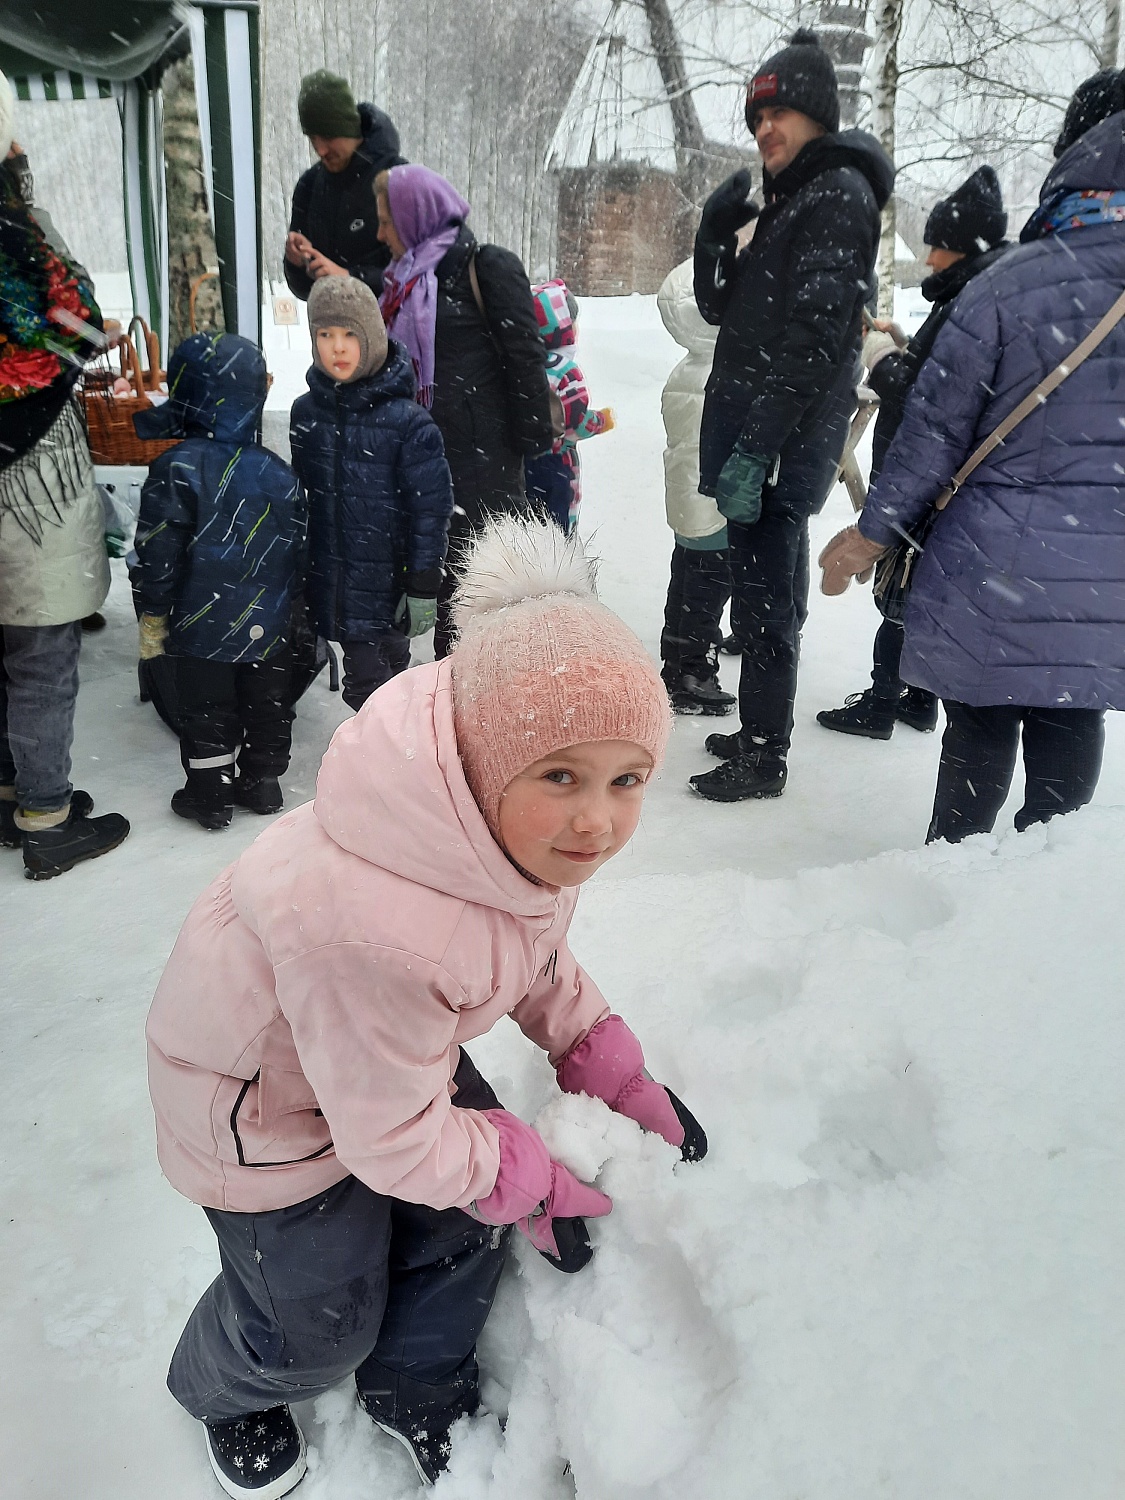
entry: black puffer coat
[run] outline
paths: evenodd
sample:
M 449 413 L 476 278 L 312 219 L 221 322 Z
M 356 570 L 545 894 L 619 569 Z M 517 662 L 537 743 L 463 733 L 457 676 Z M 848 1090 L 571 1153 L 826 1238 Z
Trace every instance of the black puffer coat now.
M 701 492 L 714 496 L 719 474 L 740 436 L 746 449 L 781 461 L 773 498 L 806 514 L 816 513 L 826 500 L 854 407 L 863 307 L 871 295 L 882 208 L 892 188 L 893 166 L 872 135 L 853 130 L 812 140 L 776 179 L 765 176 L 766 202 L 751 243 L 739 256 L 733 238 L 717 251 L 697 238 L 695 253 L 695 288 L 698 307 L 707 321 L 720 327 L 701 427 Z
M 399 133 L 387 114 L 366 102 L 358 105 L 363 133 L 362 143 L 343 172 L 332 173 L 319 161 L 300 177 L 293 194 L 290 230 L 304 234 L 318 251 L 372 288 L 377 296 L 381 291 L 383 274 L 391 253 L 377 238 L 378 220 L 373 184 L 377 174 L 401 163 Z M 284 274 L 291 291 L 302 300 L 307 300 L 313 282 L 303 268 L 284 261 Z
M 472 232 L 463 226 L 457 240 L 436 268 L 439 289 L 436 318 L 433 416 L 441 430 L 453 481 L 455 504 L 473 527 L 489 514 L 509 511 L 524 504 L 523 458 L 547 451 L 552 445 L 550 394 L 546 370 L 547 351 L 540 338 L 530 284 L 517 255 L 493 245 L 478 246 Z M 468 265 L 475 252 L 478 281 L 489 320 L 486 324 L 474 299 Z
M 968 257 L 927 277 L 921 284 L 922 295 L 933 304 L 932 311 L 904 349 L 889 352 L 878 360 L 868 377 L 868 384 L 880 398 L 880 407 L 874 432 L 870 481 L 874 483 L 881 469 L 888 449 L 901 421 L 907 396 L 942 327 L 952 310 L 955 299 L 972 278 L 991 265 L 1011 248 L 1005 241 L 990 250 Z
M 415 402 L 413 366 L 403 345 L 391 339 L 386 365 L 372 376 L 345 384 L 336 383 L 317 366 L 309 370 L 309 392 L 294 402 L 291 413 L 292 462 L 309 498 L 308 570 L 305 592 L 318 634 L 330 640 L 367 641 L 392 628 L 400 596 L 435 597 L 438 590 L 452 505 L 450 481 L 439 431 L 427 412 Z

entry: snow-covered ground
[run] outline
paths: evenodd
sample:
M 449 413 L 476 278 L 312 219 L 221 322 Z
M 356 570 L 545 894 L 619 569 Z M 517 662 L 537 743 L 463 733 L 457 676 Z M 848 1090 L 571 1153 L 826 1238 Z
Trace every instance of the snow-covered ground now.
M 615 1213 L 593 1227 L 598 1257 L 571 1279 L 519 1248 L 482 1348 L 487 1402 L 508 1421 L 467 1423 L 437 1494 L 447 1500 L 876 1500 L 1119 1500 L 1125 1489 L 1125 1300 L 1122 1289 L 1125 1009 L 1121 1001 L 1125 759 L 1122 725 L 1111 719 L 1103 784 L 1091 809 L 1018 837 L 1007 829 L 957 847 L 923 848 L 939 744 L 901 727 L 888 745 L 829 735 L 813 714 L 865 684 L 875 617 L 867 590 L 835 601 L 814 594 L 806 635 L 790 786 L 780 801 L 721 808 L 690 795 L 685 777 L 704 766 L 708 721 L 682 720 L 634 844 L 582 895 L 573 947 L 645 1042 L 652 1069 L 695 1109 L 711 1135 L 711 1156 L 695 1167 L 590 1101 L 558 1101 L 547 1063 L 507 1026 L 472 1048 L 508 1105 L 542 1121 L 559 1151 L 615 1195 Z M 175 819 L 166 805 L 180 775 L 175 741 L 136 696 L 133 615 L 118 562 L 107 631 L 84 642 L 74 780 L 134 822 L 123 848 L 50 884 L 24 882 L 18 854 L 0 851 L 3 1093 L 0 1493 L 16 1500 L 202 1500 L 217 1494 L 196 1426 L 163 1389 L 166 1361 L 194 1300 L 218 1268 L 204 1216 L 163 1183 L 155 1162 L 142 1039 L 146 1004 L 193 897 L 262 827 L 247 814 L 217 837 Z M 585 530 L 603 557 L 603 595 L 656 647 L 670 541 L 662 513 L 659 387 L 677 355 L 648 298 L 585 304 L 580 351 L 596 400 L 616 405 L 620 430 L 585 445 Z M 311 1442 L 302 1500 L 404 1500 L 418 1491 L 409 1461 L 360 1414 L 347 1383 L 299 1415 Z M 286 792 L 291 805 L 311 796 L 319 756 L 346 711 L 321 680 L 301 705 Z M 274 349 L 274 404 L 300 385 L 304 351 Z M 849 518 L 842 489 L 814 525 L 814 548 Z

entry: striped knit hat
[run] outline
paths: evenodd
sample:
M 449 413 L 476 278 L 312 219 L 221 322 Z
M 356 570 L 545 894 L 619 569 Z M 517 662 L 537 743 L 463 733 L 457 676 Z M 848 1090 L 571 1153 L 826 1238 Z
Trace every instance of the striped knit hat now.
M 493 521 L 471 552 L 456 596 L 454 613 L 459 639 L 451 655 L 455 728 L 466 779 L 494 836 L 498 835 L 499 806 L 506 786 L 532 763 L 567 746 L 618 739 L 647 749 L 656 768 L 662 761 L 671 724 L 668 696 L 654 665 L 637 636 L 596 597 L 594 564 L 577 540 L 550 523 L 506 517 Z

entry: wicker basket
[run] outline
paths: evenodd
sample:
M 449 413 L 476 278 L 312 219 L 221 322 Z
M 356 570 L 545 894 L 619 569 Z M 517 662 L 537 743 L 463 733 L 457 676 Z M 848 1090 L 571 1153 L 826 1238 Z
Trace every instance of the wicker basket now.
M 92 458 L 96 464 L 111 465 L 147 466 L 159 455 L 175 445 L 177 440 L 145 440 L 138 437 L 133 426 L 133 415 L 153 407 L 146 390 L 146 378 L 142 370 L 136 346 L 129 335 L 124 335 L 119 344 L 121 368 L 131 381 L 132 395 L 116 397 L 111 390 L 115 377 L 112 369 L 92 367 L 83 376 L 82 394 Z M 159 379 L 159 355 L 154 336 L 144 328 L 146 351 L 149 361 L 148 382 L 157 381 L 148 388 L 155 389 Z

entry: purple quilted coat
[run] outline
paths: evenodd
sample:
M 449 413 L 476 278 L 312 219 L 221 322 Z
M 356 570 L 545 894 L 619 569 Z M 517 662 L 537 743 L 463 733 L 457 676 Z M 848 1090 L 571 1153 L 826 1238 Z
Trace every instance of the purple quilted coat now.
M 976 706 L 1125 708 L 1125 319 L 1086 362 L 981 465 L 936 520 L 908 599 L 901 676 L 948 699 Z M 858 524 L 873 541 L 892 544 L 900 531 L 914 533 L 962 462 L 997 425 L 1087 334 L 1125 288 L 1125 222 L 1100 222 L 1031 238 L 972 280 L 957 302 L 907 400 L 904 417 Z M 1125 113 L 1118 113 L 1091 130 L 1062 156 L 1044 184 L 1040 214 L 1066 192 L 1125 189 Z

